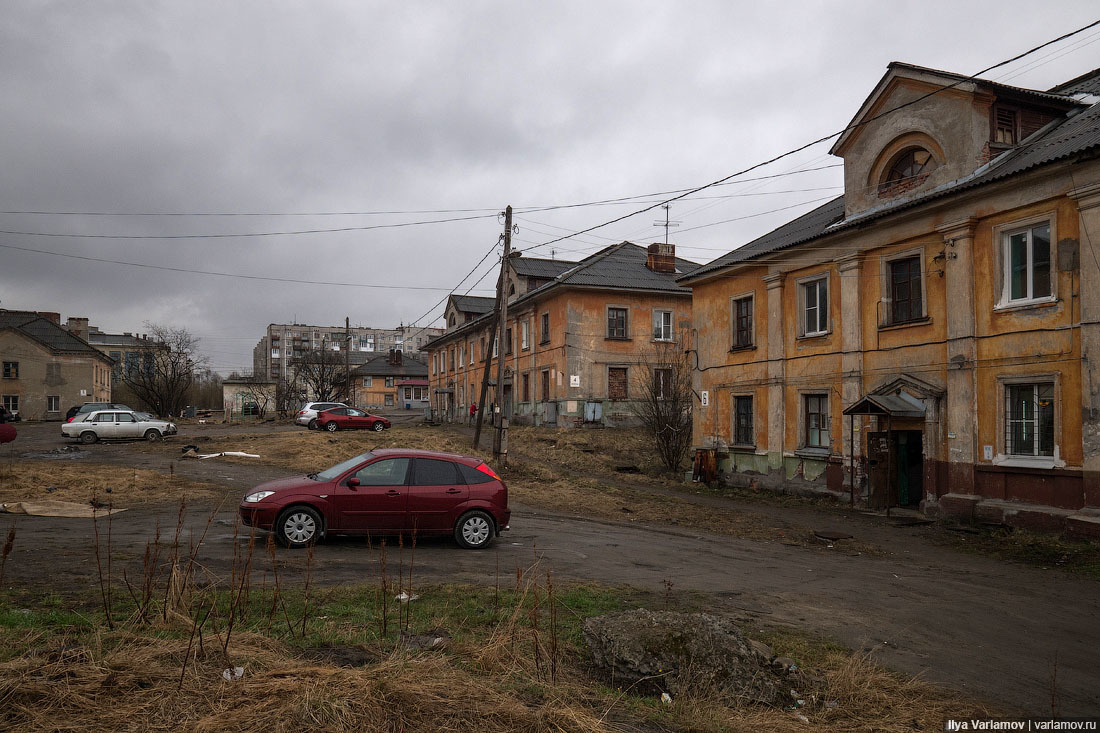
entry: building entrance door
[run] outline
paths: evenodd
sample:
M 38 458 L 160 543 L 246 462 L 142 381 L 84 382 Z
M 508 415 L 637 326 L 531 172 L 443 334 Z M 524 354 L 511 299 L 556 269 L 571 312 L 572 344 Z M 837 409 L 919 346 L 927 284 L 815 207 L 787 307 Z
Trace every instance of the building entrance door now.
M 869 433 L 867 449 L 869 482 L 869 504 L 871 508 L 908 507 L 919 505 L 923 494 L 923 436 L 920 430 L 894 430 Z

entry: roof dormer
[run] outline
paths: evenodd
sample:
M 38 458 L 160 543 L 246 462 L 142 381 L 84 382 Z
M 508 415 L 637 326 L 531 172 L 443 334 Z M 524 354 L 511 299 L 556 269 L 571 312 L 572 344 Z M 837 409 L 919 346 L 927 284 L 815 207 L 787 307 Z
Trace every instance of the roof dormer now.
M 993 158 L 1010 149 L 1054 119 L 1059 118 L 1080 103 L 1070 97 L 1003 85 L 940 71 L 893 62 L 830 151 L 845 160 L 845 218 L 925 194 L 938 186 L 968 177 Z

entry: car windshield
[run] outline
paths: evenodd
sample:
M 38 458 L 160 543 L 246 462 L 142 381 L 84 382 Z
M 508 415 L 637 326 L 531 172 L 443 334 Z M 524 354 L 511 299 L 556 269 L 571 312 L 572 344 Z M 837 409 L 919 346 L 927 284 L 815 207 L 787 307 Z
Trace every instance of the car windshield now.
M 309 475 L 315 480 L 320 481 L 330 481 L 359 464 L 373 457 L 373 453 L 367 452 L 348 459 L 321 472 Z

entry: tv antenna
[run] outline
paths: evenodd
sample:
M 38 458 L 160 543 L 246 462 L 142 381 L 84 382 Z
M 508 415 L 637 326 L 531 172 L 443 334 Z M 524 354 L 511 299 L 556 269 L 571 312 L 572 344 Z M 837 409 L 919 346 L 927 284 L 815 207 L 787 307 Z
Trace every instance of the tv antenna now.
M 665 232 L 664 244 L 669 244 L 668 237 L 668 232 L 669 228 L 679 226 L 680 221 L 672 220 L 669 219 L 670 214 L 671 204 L 665 204 L 660 207 L 665 210 L 665 221 L 657 221 L 652 225 L 664 228 Z

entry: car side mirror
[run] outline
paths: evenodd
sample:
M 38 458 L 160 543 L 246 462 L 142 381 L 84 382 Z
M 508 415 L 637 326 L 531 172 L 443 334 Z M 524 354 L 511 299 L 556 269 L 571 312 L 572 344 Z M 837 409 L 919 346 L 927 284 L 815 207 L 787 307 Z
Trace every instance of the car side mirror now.
M 348 478 L 347 485 L 350 488 L 356 488 L 361 485 L 361 481 L 356 477 Z

